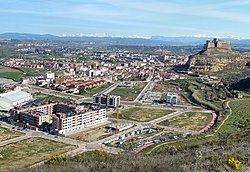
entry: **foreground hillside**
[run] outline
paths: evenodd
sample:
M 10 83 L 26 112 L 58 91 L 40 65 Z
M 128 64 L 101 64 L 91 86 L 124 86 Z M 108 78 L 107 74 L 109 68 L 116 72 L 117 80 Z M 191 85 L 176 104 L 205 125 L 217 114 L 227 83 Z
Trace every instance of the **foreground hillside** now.
M 248 171 L 250 166 L 250 135 L 246 131 L 231 135 L 222 135 L 219 140 L 206 142 L 200 145 L 198 143 L 193 145 L 192 144 L 188 145 L 185 144 L 174 147 L 164 147 L 156 152 L 152 155 L 113 155 L 98 151 L 89 152 L 69 159 L 64 162 L 59 162 L 54 165 L 45 165 L 32 169 L 23 170 L 26 172 L 48 172 L 52 171 L 57 172 L 68 172 L 83 171 L 88 172 L 92 171 L 117 172 L 141 171 L 145 172 L 160 171 L 170 171 L 168 172 L 179 171 L 189 172 L 198 171 L 231 171 L 235 168 L 230 166 L 227 162 L 229 158 L 233 157 L 239 160 L 243 165 L 241 166 L 239 171 Z
M 94 171 L 115 172 L 128 172 L 133 171 L 150 172 L 155 171 L 173 172 L 177 171 L 188 172 L 200 171 L 198 172 L 215 171 L 219 172 L 230 171 L 238 171 L 245 172 L 250 171 L 250 115 L 249 117 L 250 99 L 245 99 L 241 100 L 233 99 L 229 101 L 229 109 L 227 112 L 227 117 L 218 128 L 211 132 L 201 136 L 187 138 L 186 140 L 171 142 L 158 145 L 157 149 L 151 148 L 137 155 L 126 154 L 116 155 L 109 154 L 101 150 L 83 153 L 72 158 L 68 157 L 66 158 L 58 156 L 51 160 L 46 164 L 35 168 L 22 170 L 24 172 L 69 172 L 82 171 L 90 172 Z M 229 160 L 233 158 L 240 165 L 236 167 L 236 164 L 229 164 Z

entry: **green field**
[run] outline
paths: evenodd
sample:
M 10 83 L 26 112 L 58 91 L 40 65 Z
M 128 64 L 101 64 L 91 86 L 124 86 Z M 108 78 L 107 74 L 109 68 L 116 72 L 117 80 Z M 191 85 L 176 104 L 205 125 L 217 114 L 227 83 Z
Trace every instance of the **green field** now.
M 23 75 L 21 71 L 16 69 L 11 68 L 3 66 L 0 65 L 0 77 L 5 78 L 17 80 L 20 80 Z
M 173 118 L 160 122 L 159 125 L 171 127 L 175 128 L 179 128 L 193 131 L 197 131 L 203 128 L 210 123 L 211 119 L 212 119 L 212 115 L 208 113 L 190 112 L 188 112 Z
M 125 110 L 120 113 L 119 114 L 119 119 L 124 119 L 138 121 L 142 122 L 146 122 L 150 121 L 154 119 L 156 119 L 174 112 L 175 111 L 167 110 L 154 109 L 144 108 L 130 108 Z M 114 118 L 116 117 L 116 113 L 115 113 L 110 116 Z
M 24 135 L 25 134 L 23 134 L 19 132 L 8 129 L 9 128 L 0 127 L 0 141 L 3 141 L 11 139 L 17 137 Z
M 109 83 L 105 84 L 99 87 L 95 87 L 91 89 L 88 89 L 87 92 L 82 93 L 81 95 L 88 97 L 90 97 L 97 93 L 101 92 L 102 91 L 112 85 L 112 83 Z
M 53 101 L 60 102 L 69 102 L 73 100 L 70 99 L 61 97 L 53 96 L 55 95 L 44 94 L 40 92 L 36 92 L 31 95 L 35 98 L 43 98 L 43 102 Z
M 44 160 L 50 155 L 58 152 L 59 153 L 63 153 L 74 149 L 75 147 L 76 146 L 69 145 L 62 143 L 49 140 L 40 138 L 31 138 L 22 141 L 10 144 L 3 146 L 0 147 L 0 170 L 1 172 L 14 170 L 26 167 L 38 162 Z
M 231 107 L 232 112 L 229 116 L 227 120 L 225 121 L 224 125 L 220 128 L 219 133 L 229 133 L 242 131 L 250 129 L 250 99 L 245 99 L 243 100 L 234 100 L 230 102 L 229 103 L 230 109 Z
M 136 82 L 136 83 L 132 88 L 122 87 L 118 87 L 111 92 L 110 94 L 112 95 L 116 95 L 121 97 L 121 100 L 126 101 L 133 101 L 143 89 L 146 85 L 148 83 L 144 82 Z

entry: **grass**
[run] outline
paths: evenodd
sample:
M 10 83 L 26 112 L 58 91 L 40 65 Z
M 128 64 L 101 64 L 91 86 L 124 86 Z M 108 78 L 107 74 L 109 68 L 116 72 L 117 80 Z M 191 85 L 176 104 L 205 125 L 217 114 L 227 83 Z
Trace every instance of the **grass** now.
M 50 165 L 46 164 L 35 168 L 22 170 L 25 172 L 43 172 L 58 171 L 63 172 L 86 171 L 100 171 L 107 172 L 111 171 L 113 172 L 142 171 L 146 172 L 159 171 L 164 171 L 168 172 L 177 171 L 189 172 L 198 171 L 234 171 L 236 170 L 227 164 L 228 159 L 232 157 L 242 162 L 240 169 L 236 171 L 249 171 L 249 147 L 246 146 L 249 141 L 249 135 L 240 133 L 239 135 L 233 135 L 229 137 L 224 137 L 217 141 L 204 142 L 203 140 L 194 141 L 190 140 L 184 143 L 186 144 L 180 143 L 177 145 L 165 145 L 156 150 L 153 155 L 144 156 L 146 155 L 121 154 L 115 155 L 109 154 L 101 150 L 97 150 L 83 153 L 69 159 L 65 162 L 61 163 L 59 162 L 55 165 Z M 176 147 L 176 152 L 169 151 L 169 146 Z M 224 149 L 220 148 L 223 144 Z M 232 144 L 226 144 L 227 142 Z
M 110 94 L 112 95 L 116 95 L 121 97 L 121 100 L 126 101 L 133 101 L 143 89 L 146 85 L 148 83 L 144 82 L 137 82 L 132 88 L 122 87 L 118 87 L 111 92 Z
M 207 113 L 192 112 L 188 112 L 179 116 L 163 121 L 158 124 L 160 125 L 167 126 L 169 127 L 185 129 L 186 130 L 197 131 L 203 128 L 208 124 L 209 124 L 212 118 L 212 115 Z
M 154 109 L 144 108 L 131 108 L 123 111 L 119 114 L 119 119 L 124 119 L 138 121 L 142 122 L 146 122 L 150 121 L 154 119 L 156 119 L 174 112 L 175 111 L 167 110 Z M 114 114 L 111 115 L 111 117 L 115 118 L 116 116 L 115 112 Z
M 80 140 L 87 142 L 97 141 L 106 137 L 110 136 L 110 133 L 106 132 L 105 129 L 106 128 L 97 128 L 95 129 L 90 131 L 86 131 L 75 134 L 70 136 L 70 138 Z
M 20 80 L 23 75 L 21 71 L 16 69 L 11 68 L 3 66 L 0 66 L 0 77 L 5 78 L 16 80 Z
M 53 101 L 60 102 L 68 102 L 73 101 L 67 98 L 59 97 L 52 95 L 44 94 L 40 92 L 36 92 L 32 94 L 33 97 L 38 98 L 43 98 L 43 102 Z
M 97 93 L 102 91 L 112 85 L 112 83 L 108 83 L 99 87 L 97 87 L 87 90 L 87 92 L 82 94 L 82 95 L 87 97 L 90 96 L 90 97 Z
M 162 82 L 156 82 L 154 88 L 153 87 L 152 92 L 163 92 L 163 84 L 160 83 Z
M 76 146 L 69 145 L 62 143 L 49 140 L 40 138 L 30 138 L 19 142 L 10 144 L 0 147 L 0 170 L 1 172 L 5 171 L 9 171 L 26 167 L 38 162 L 44 160 L 50 155 L 58 152 L 59 153 L 63 153 L 74 149 L 75 147 Z
M 22 133 L 8 129 L 9 128 L 0 127 L 0 141 L 3 141 L 18 137 L 23 135 Z
M 249 131 L 250 127 L 250 118 L 249 114 L 250 110 L 250 99 L 243 99 L 241 100 L 233 100 L 230 102 L 229 103 L 229 107 L 231 108 L 232 112 L 227 121 L 225 121 L 224 125 L 220 128 L 219 132 L 220 134 L 225 133 L 229 133 L 243 131 L 248 129 Z

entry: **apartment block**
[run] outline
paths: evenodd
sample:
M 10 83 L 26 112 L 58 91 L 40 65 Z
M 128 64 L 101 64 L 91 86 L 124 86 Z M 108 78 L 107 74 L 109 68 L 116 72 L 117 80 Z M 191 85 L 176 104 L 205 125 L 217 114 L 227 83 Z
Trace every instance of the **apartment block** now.
M 106 109 L 100 109 L 91 111 L 76 113 L 72 112 L 64 113 L 58 113 L 54 115 L 53 116 L 52 128 L 53 128 L 56 134 L 64 134 L 66 133 L 75 131 L 87 127 L 107 121 L 108 119 L 106 115 Z
M 108 95 L 102 94 L 96 93 L 98 94 L 93 95 L 93 104 L 100 106 L 115 107 L 121 106 L 120 105 L 120 96 Z

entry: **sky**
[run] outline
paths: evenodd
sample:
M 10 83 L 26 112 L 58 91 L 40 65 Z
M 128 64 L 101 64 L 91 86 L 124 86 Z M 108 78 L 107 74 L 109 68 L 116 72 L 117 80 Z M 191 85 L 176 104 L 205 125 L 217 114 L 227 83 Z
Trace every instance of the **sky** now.
M 146 37 L 157 36 L 211 36 L 241 38 L 250 38 L 250 0 L 0 0 L 0 33 L 10 32 L 31 33 L 62 35 L 79 35 L 102 36 Z

